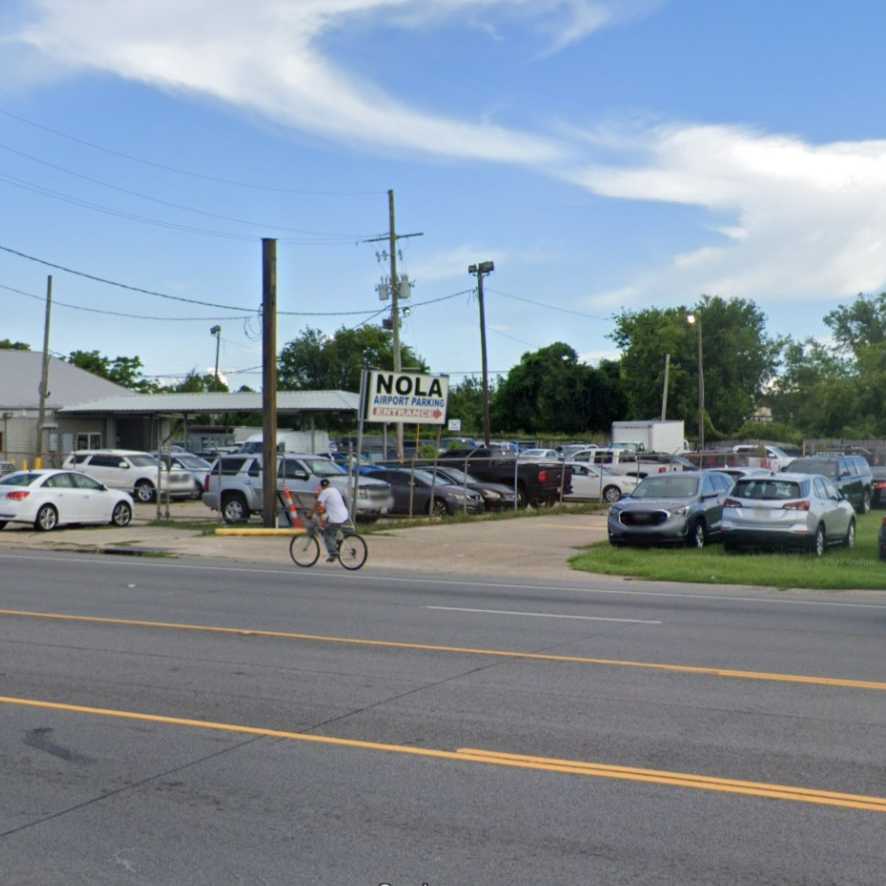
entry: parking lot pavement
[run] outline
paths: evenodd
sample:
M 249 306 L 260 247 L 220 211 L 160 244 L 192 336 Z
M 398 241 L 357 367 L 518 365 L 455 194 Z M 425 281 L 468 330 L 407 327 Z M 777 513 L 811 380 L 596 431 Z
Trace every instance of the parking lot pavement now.
M 560 515 L 554 513 L 525 518 L 431 526 L 385 531 L 368 536 L 369 558 L 365 569 L 478 576 L 506 576 L 550 580 L 575 578 L 566 561 L 579 548 L 605 538 L 605 514 Z M 291 565 L 287 538 L 222 538 L 203 534 L 187 521 L 206 518 L 207 511 L 199 502 L 174 504 L 172 525 L 150 526 L 157 514 L 154 506 L 137 506 L 133 525 L 122 530 L 112 527 L 64 528 L 47 535 L 27 527 L 8 526 L 0 534 L 0 548 L 93 551 L 107 548 L 166 552 L 171 555 Z M 321 563 L 316 568 L 341 568 Z

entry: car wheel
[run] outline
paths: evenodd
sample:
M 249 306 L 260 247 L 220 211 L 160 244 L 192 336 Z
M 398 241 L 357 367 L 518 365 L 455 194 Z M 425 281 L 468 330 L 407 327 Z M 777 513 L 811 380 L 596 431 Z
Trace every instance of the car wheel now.
M 528 504 L 528 501 L 524 485 L 520 482 L 517 489 L 517 504 L 520 509 L 526 508 Z
M 704 548 L 707 538 L 705 525 L 703 521 L 699 520 L 692 525 L 689 532 L 688 541 L 689 545 L 700 550 Z
M 854 548 L 856 539 L 856 525 L 854 520 L 851 520 L 843 543 L 845 547 L 850 549 Z
M 121 501 L 116 504 L 112 512 L 111 520 L 111 524 L 119 528 L 123 528 L 127 526 L 131 523 L 132 515 L 132 510 L 129 504 L 125 501 Z
M 136 499 L 141 503 L 146 504 L 153 501 L 155 492 L 154 487 L 149 481 L 141 481 L 136 484 L 134 492 Z
M 433 508 L 431 511 L 431 506 L 429 501 L 429 514 L 440 517 L 449 515 L 450 511 L 445 501 L 438 497 L 433 500 Z
M 606 502 L 610 504 L 618 502 L 622 496 L 621 490 L 617 486 L 609 485 L 603 491 L 603 497 Z
M 2 531 L 5 527 L 7 525 L 7 521 L 0 521 L 0 531 Z
M 35 521 L 35 529 L 42 531 L 51 531 L 57 527 L 58 523 L 58 513 L 56 509 L 53 505 L 45 504 L 38 510 Z
M 872 508 L 871 491 L 866 490 L 864 494 L 862 508 L 862 513 L 866 514 L 870 512 Z
M 228 495 L 224 500 L 222 507 L 222 513 L 224 521 L 229 524 L 235 524 L 247 522 L 249 513 L 245 500 L 240 493 Z
M 811 543 L 811 553 L 817 557 L 822 557 L 826 548 L 826 538 L 824 525 L 820 524 L 817 529 L 814 537 Z

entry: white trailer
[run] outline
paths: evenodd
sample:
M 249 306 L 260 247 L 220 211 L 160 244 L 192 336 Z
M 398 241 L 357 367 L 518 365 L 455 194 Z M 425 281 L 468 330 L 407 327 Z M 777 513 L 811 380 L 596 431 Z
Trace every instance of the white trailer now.
M 611 428 L 612 443 L 613 447 L 633 445 L 639 449 L 651 452 L 674 454 L 685 451 L 685 429 L 683 420 L 641 420 L 639 421 L 625 421 L 613 422 Z
M 330 441 L 328 432 L 324 430 L 302 431 L 278 430 L 276 435 L 278 452 L 306 454 L 328 454 L 330 450 Z M 235 428 L 235 442 L 241 443 L 241 451 L 252 452 L 262 452 L 263 432 L 256 433 L 254 428 L 247 428 L 248 434 L 239 434 L 240 428 Z

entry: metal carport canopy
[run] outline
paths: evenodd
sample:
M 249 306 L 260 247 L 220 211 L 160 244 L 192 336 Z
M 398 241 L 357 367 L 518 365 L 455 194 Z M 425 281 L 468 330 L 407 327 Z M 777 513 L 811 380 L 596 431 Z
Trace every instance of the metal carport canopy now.
M 187 415 L 244 412 L 262 413 L 262 392 L 211 392 L 207 393 L 176 393 L 120 395 L 67 406 L 58 411 L 63 414 L 117 415 L 124 414 L 153 415 Z M 359 395 L 351 392 L 331 390 L 327 391 L 278 391 L 277 408 L 279 414 L 346 412 L 357 412 Z

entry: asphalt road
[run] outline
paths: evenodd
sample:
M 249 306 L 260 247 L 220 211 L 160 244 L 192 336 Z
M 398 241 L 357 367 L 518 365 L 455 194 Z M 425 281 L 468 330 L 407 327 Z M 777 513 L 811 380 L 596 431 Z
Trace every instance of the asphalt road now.
M 886 879 L 886 596 L 727 591 L 588 578 L 554 588 L 486 581 L 350 575 L 337 568 L 296 571 L 177 561 L 0 553 L 0 878 L 4 884 L 329 884 L 410 886 L 460 884 L 877 884 Z

